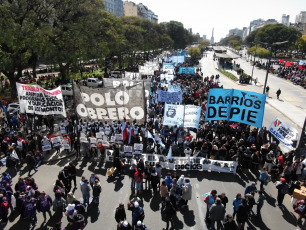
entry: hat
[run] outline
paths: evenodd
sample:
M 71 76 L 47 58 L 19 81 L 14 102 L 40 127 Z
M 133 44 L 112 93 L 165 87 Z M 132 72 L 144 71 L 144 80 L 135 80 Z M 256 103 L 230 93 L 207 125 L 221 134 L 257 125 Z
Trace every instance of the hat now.
M 137 208 L 139 207 L 139 203 L 137 201 L 134 203 L 134 207 Z
M 281 182 L 286 182 L 286 179 L 284 178 L 280 178 Z
M 31 186 L 27 186 L 26 189 L 27 191 L 31 189 Z
M 18 141 L 21 141 L 21 138 L 18 138 Z
M 251 185 L 256 185 L 256 183 L 254 182 L 252 182 Z
M 128 222 L 126 221 L 124 221 L 123 224 L 124 227 L 128 227 Z
M 137 223 L 137 226 L 141 226 L 142 224 L 143 223 L 139 220 Z

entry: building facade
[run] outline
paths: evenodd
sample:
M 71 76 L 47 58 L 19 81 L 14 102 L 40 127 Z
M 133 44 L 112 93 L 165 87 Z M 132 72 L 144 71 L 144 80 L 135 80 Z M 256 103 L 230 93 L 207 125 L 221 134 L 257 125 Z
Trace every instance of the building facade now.
M 301 11 L 300 14 L 297 15 L 295 21 L 296 24 L 301 23 L 301 24 L 305 24 L 306 22 L 306 11 Z
M 148 20 L 155 23 L 158 23 L 158 16 L 153 12 L 146 6 L 141 3 L 137 4 L 136 4 L 133 2 L 129 1 L 125 1 L 123 4 L 123 8 L 124 16 L 130 16 L 139 17 L 139 18 Z
M 103 0 L 104 4 L 104 10 L 113 14 L 117 16 L 118 17 L 122 17 L 123 15 L 123 1 L 121 0 Z
M 284 25 L 289 26 L 290 24 L 289 20 L 290 16 L 290 15 L 283 14 L 282 16 L 281 23 Z

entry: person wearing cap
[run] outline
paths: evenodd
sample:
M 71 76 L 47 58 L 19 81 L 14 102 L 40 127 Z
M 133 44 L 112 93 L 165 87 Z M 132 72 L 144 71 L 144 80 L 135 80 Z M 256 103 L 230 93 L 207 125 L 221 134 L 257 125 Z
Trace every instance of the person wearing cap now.
M 282 206 L 283 200 L 285 196 L 288 192 L 289 188 L 289 186 L 286 182 L 286 179 L 284 178 L 280 178 L 280 182 L 277 183 L 276 187 L 278 190 L 277 201 L 276 206 Z
M 217 228 L 218 230 L 221 229 L 222 225 L 221 221 L 224 220 L 225 210 L 224 206 L 222 205 L 221 200 L 218 196 L 215 201 L 215 205 L 214 203 L 209 210 L 210 217 L 211 221 L 211 230 L 215 230 L 215 223 L 217 223 Z
M 117 230 L 132 230 L 132 225 L 131 227 L 130 223 L 127 222 L 129 221 L 123 220 L 125 221 L 120 221 L 117 226 Z
M 252 182 L 251 185 L 247 186 L 245 190 L 244 195 L 248 194 L 252 192 L 257 192 L 256 183 L 254 182 Z
M 44 192 L 46 191 L 42 191 L 39 196 L 37 200 L 37 209 L 42 212 L 44 219 L 44 223 L 46 220 L 46 213 L 48 213 L 51 219 L 51 217 L 52 217 L 50 209 L 51 209 L 52 201 L 51 197 Z
M 135 230 L 146 230 L 147 229 L 146 226 L 143 222 L 139 220 L 137 223 L 137 226 L 136 224 Z
M 144 217 L 144 211 L 142 207 L 140 207 L 138 202 L 136 202 L 138 201 L 134 202 L 134 209 L 132 213 L 132 226 L 133 228 L 136 227 L 138 220 L 143 221 Z

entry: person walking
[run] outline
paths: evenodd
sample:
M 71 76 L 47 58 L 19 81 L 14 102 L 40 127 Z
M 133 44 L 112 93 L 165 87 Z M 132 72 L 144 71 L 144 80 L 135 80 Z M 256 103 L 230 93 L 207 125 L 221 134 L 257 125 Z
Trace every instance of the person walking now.
M 125 221 L 126 219 L 126 214 L 124 206 L 123 202 L 122 204 L 121 202 L 117 208 L 116 207 L 115 215 L 115 219 L 118 224 L 121 221 Z
M 76 169 L 76 165 L 75 165 L 71 162 L 70 161 L 68 168 L 69 182 L 70 186 L 72 183 L 71 183 L 73 180 L 74 184 L 74 189 L 77 189 L 76 182 L 76 173 L 77 173 Z
M 93 189 L 93 201 L 92 201 L 97 207 L 99 204 L 99 198 L 102 191 L 102 186 L 101 188 L 100 182 L 97 178 L 94 182 Z
M 209 210 L 211 207 L 215 202 L 215 200 L 217 196 L 217 191 L 212 189 L 210 193 L 207 193 L 202 196 L 206 197 L 204 199 L 205 204 L 206 202 L 207 208 L 205 220 L 207 222 L 211 221 L 210 220 L 209 214 Z
M 277 97 L 278 100 L 281 93 L 281 90 L 279 88 L 276 93 Z
M 184 185 L 182 187 L 182 198 L 184 203 L 183 204 L 181 207 L 184 208 L 188 206 L 188 201 L 191 200 L 192 194 L 192 187 L 190 183 L 190 180 L 189 179 L 185 179 Z
M 257 203 L 257 212 L 256 216 L 260 218 L 261 218 L 261 208 L 263 207 L 264 201 L 266 198 L 263 193 L 263 191 L 259 191 L 258 193 L 259 195 L 258 199 L 256 205 Z
M 217 197 L 215 202 L 216 203 L 212 205 L 209 211 L 210 215 L 211 223 L 211 230 L 215 230 L 215 223 L 217 223 L 217 230 L 220 230 L 222 228 L 222 224 L 221 221 L 224 220 L 225 210 L 225 209 L 222 203 L 221 204 L 221 199 L 218 197 Z
M 87 184 L 89 183 L 87 179 L 85 179 L 81 185 L 81 190 L 83 198 L 83 203 L 86 207 L 86 203 L 88 208 L 89 205 L 90 194 L 90 190 L 91 190 L 89 185 Z
M 269 97 L 269 91 L 270 89 L 268 85 L 266 88 L 266 96 Z
M 283 200 L 285 196 L 288 192 L 289 188 L 289 186 L 286 182 L 286 179 L 284 178 L 280 178 L 280 182 L 277 183 L 276 187 L 278 190 L 277 201 L 276 205 L 278 206 L 282 206 Z
M 143 173 L 142 173 L 140 168 L 138 168 L 134 175 L 135 182 L 136 188 L 136 194 L 139 195 L 141 194 L 142 190 L 142 184 L 144 176 Z

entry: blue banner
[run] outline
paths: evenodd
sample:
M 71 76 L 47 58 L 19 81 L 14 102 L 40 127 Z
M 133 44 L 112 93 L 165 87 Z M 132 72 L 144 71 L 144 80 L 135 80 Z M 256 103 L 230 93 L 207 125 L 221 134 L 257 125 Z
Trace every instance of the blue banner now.
M 224 120 L 238 122 L 262 128 L 262 123 L 264 114 L 266 95 L 248 91 L 244 91 L 232 89 L 211 89 L 209 94 L 206 112 L 205 120 Z
M 177 92 L 182 91 L 180 85 L 181 84 L 173 85 L 169 83 L 168 84 L 168 92 Z
M 179 70 L 179 74 L 195 74 L 195 68 L 191 67 L 180 67 Z
M 163 125 L 174 126 L 178 126 L 176 127 L 183 126 L 184 120 L 184 106 L 182 105 L 175 105 L 167 104 L 165 105 L 164 116 Z
M 179 63 L 184 63 L 185 61 L 185 56 L 172 56 L 172 61 L 174 64 L 175 65 Z
M 174 103 L 179 102 L 177 103 L 182 103 L 182 91 L 174 92 L 170 92 L 159 90 L 158 91 L 158 100 L 159 102 Z

